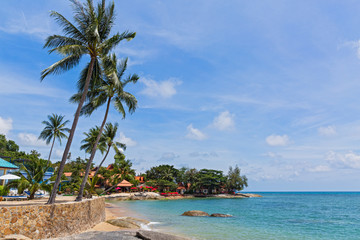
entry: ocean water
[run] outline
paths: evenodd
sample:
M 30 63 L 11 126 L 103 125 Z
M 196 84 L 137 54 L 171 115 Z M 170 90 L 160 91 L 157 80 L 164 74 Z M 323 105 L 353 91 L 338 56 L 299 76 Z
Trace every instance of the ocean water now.
M 129 209 L 135 216 L 144 218 L 154 222 L 149 226 L 153 229 L 185 235 L 195 239 L 285 239 L 360 239 L 360 192 L 289 192 L 273 193 L 260 193 L 264 198 L 232 199 L 194 199 L 150 201 L 135 201 L 113 202 L 121 207 Z M 234 218 L 191 217 L 181 216 L 182 213 L 189 210 L 200 210 L 210 213 L 217 213 L 232 214 Z

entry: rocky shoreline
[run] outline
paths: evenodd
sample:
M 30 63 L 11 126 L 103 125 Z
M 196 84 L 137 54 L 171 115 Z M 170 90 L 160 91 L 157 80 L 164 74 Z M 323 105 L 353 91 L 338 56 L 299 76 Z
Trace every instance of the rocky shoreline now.
M 205 198 L 225 198 L 232 199 L 241 198 L 245 198 L 262 197 L 262 196 L 258 194 L 248 193 L 239 194 L 235 195 L 229 194 L 204 195 L 199 195 L 193 194 L 174 196 L 162 196 L 156 193 L 150 192 L 145 195 L 138 195 L 135 193 L 126 193 L 114 194 L 106 196 L 104 197 L 108 200 L 120 201 L 137 200 L 177 200 L 184 199 Z

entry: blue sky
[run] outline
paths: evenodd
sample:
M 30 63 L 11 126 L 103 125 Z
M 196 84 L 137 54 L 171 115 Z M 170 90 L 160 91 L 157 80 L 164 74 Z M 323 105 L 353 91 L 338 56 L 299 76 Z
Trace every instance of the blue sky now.
M 134 0 L 130 1 L 116 1 L 117 17 L 115 31 L 131 30 L 138 33 L 133 41 L 122 43 L 115 51 L 119 57 L 129 57 L 128 73 L 139 73 L 141 81 L 127 89 L 138 98 L 139 107 L 133 115 L 128 115 L 124 121 L 112 108 L 109 118 L 111 122 L 118 122 L 120 130 L 118 139 L 127 144 L 126 155 L 133 163 L 138 172 L 143 172 L 151 166 L 162 164 L 172 164 L 178 167 L 212 168 L 227 171 L 229 166 L 237 164 L 249 178 L 249 191 L 298 190 L 360 190 L 358 183 L 360 168 L 360 103 L 360 40 L 359 15 L 360 3 L 356 1 L 255 1 L 240 1 L 230 0 L 223 2 L 210 0 L 188 1 L 161 1 Z M 51 113 L 64 114 L 70 121 L 77 107 L 67 101 L 76 90 L 75 84 L 87 58 L 76 68 L 65 74 L 49 77 L 40 83 L 40 71 L 59 59 L 57 55 L 50 55 L 42 47 L 47 36 L 60 32 L 59 28 L 49 16 L 49 10 L 56 10 L 71 19 L 71 8 L 68 1 L 30 1 L 21 0 L 1 2 L 0 14 L 0 132 L 19 143 L 23 150 L 37 149 L 46 158 L 50 147 L 36 140 L 42 128 L 41 122 Z M 105 109 L 99 109 L 90 117 L 80 119 L 71 150 L 73 158 L 86 155 L 79 148 L 83 133 L 101 121 Z M 64 146 L 56 145 L 53 162 L 59 160 Z M 97 154 L 95 162 L 100 162 L 101 155 Z M 109 156 L 106 165 L 113 160 Z

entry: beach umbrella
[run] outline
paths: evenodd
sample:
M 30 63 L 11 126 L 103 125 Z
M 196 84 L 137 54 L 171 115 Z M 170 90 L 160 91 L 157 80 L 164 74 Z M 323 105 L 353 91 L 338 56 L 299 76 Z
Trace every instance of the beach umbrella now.
M 0 176 L 0 180 L 15 180 L 20 179 L 20 177 L 12 174 L 5 174 L 7 175 Z
M 131 187 L 131 190 L 136 190 L 138 188 L 134 187 Z

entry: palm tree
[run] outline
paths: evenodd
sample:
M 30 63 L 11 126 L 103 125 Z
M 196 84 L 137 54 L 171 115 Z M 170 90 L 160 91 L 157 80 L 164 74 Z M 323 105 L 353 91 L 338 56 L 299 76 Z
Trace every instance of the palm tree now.
M 94 126 L 96 127 L 90 129 L 89 132 L 86 132 L 82 133 L 86 136 L 81 142 L 82 144 L 80 148 L 81 150 L 85 150 L 86 153 L 91 153 L 91 151 L 95 143 L 97 137 L 99 133 L 100 128 L 98 126 Z M 100 140 L 98 146 L 97 144 L 97 149 L 100 150 L 101 153 L 104 153 L 106 150 L 106 146 L 105 139 L 103 138 L 101 139 Z
M 30 193 L 29 199 L 34 199 L 35 193 L 40 189 L 46 190 L 49 188 L 48 183 L 49 181 L 54 180 L 51 178 L 44 181 L 45 172 L 47 171 L 49 167 L 45 161 L 39 159 L 35 159 L 22 166 L 21 169 L 26 173 L 18 172 L 13 173 L 17 175 L 21 178 L 8 184 L 11 187 L 16 187 L 18 188 L 18 192 L 21 193 L 27 188 Z
M 90 61 L 80 75 L 85 76 L 85 81 L 82 87 L 82 92 L 77 109 L 75 113 L 74 118 L 68 139 L 59 168 L 57 176 L 52 193 L 47 203 L 52 205 L 55 201 L 57 187 L 58 188 L 70 148 L 83 104 L 86 98 L 89 87 L 97 81 L 97 77 L 100 71 L 100 63 L 98 59 L 108 54 L 120 41 L 125 39 L 129 41 L 135 37 L 136 33 L 126 31 L 121 34 L 118 33 L 109 37 L 115 19 L 114 12 L 114 2 L 105 7 L 105 0 L 103 0 L 95 7 L 92 0 L 88 0 L 84 5 L 75 0 L 71 0 L 74 11 L 74 17 L 75 25 L 58 12 L 52 11 L 51 14 L 63 29 L 64 35 L 53 35 L 48 37 L 43 48 L 50 48 L 49 53 L 55 52 L 64 57 L 60 60 L 41 72 L 41 81 L 50 74 L 59 74 L 69 70 L 78 65 L 82 57 L 86 55 L 90 56 Z
M 128 108 L 129 113 L 133 113 L 137 106 L 137 101 L 135 97 L 128 92 L 124 91 L 125 86 L 129 83 L 136 83 L 139 78 L 137 74 L 130 75 L 126 78 L 122 80 L 127 67 L 127 58 L 119 63 L 114 53 L 113 55 L 104 57 L 102 60 L 103 64 L 104 77 L 100 83 L 95 89 L 89 92 L 88 96 L 89 102 L 83 107 L 82 114 L 89 115 L 104 103 L 106 103 L 106 109 L 99 133 L 97 137 L 90 156 L 81 186 L 80 187 L 79 194 L 76 201 L 82 201 L 83 191 L 85 186 L 92 162 L 96 152 L 98 142 L 99 143 L 107 118 L 111 103 L 113 102 L 116 110 L 122 114 L 124 119 L 126 114 L 123 102 Z M 78 101 L 80 94 L 76 94 L 70 99 L 73 101 Z
M 96 172 L 95 172 L 94 176 L 97 176 L 97 174 L 100 169 L 100 168 L 106 159 L 109 152 L 111 148 L 113 148 L 117 154 L 121 152 L 119 149 L 120 147 L 122 150 L 126 150 L 126 145 L 122 143 L 118 142 L 115 141 L 116 134 L 118 129 L 118 125 L 116 122 L 114 125 L 111 123 L 107 123 L 105 127 L 105 128 L 103 135 L 102 134 L 103 140 L 107 146 L 107 148 L 106 153 L 103 159 L 97 168 Z
M 66 136 L 65 132 L 69 133 L 70 129 L 65 127 L 66 124 L 69 123 L 69 120 L 64 121 L 64 116 L 55 114 L 51 114 L 53 115 L 48 115 L 48 121 L 43 121 L 42 124 L 46 125 L 40 134 L 39 139 L 42 139 L 46 141 L 46 144 L 50 144 L 51 140 L 53 142 L 52 143 L 48 159 L 48 161 L 47 165 L 49 166 L 52 152 L 55 141 L 57 138 L 61 146 L 61 139 L 66 138 L 68 137 Z

